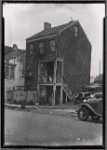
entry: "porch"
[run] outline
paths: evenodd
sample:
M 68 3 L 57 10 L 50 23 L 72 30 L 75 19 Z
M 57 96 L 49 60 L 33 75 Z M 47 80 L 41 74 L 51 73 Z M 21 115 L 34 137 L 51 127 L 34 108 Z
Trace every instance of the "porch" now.
M 56 58 L 58 59 L 51 60 L 39 61 L 38 66 L 38 83 L 37 87 L 38 97 L 38 101 L 40 105 L 56 105 L 66 103 L 70 101 L 68 91 L 64 89 L 65 86 L 63 78 L 63 59 L 59 58 L 61 59 Z

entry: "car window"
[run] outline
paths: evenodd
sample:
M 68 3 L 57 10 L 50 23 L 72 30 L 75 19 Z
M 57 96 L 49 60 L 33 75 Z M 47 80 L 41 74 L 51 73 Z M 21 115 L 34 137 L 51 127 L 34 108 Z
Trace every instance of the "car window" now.
M 94 87 L 86 87 L 82 90 L 85 92 L 101 92 L 102 91 L 102 87 L 101 86 L 97 87 L 98 86 Z

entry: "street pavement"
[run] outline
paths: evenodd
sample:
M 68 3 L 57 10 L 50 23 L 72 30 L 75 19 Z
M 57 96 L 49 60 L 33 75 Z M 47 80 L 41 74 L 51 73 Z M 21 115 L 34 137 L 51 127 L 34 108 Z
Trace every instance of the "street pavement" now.
M 83 145 L 102 145 L 102 123 L 100 122 L 94 122 L 90 120 L 83 122 L 85 121 L 80 121 L 77 117 L 73 117 L 69 114 L 70 115 L 59 115 L 55 114 L 50 111 L 52 113 L 46 113 L 41 108 L 41 113 L 35 109 L 31 110 L 10 109 L 6 108 L 5 111 L 5 145 L 26 145 L 47 146 L 62 146 Z

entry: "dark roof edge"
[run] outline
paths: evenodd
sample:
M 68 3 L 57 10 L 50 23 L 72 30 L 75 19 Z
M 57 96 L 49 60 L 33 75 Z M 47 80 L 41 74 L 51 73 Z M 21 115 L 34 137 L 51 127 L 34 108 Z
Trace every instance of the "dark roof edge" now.
M 39 32 L 38 32 L 35 34 L 34 34 L 31 36 L 25 39 L 26 40 L 31 40 L 32 37 L 39 33 L 43 31 L 43 30 Z
M 56 34 L 47 35 L 40 37 L 27 40 L 26 41 L 26 42 L 35 41 L 42 39 L 49 38 L 50 37 L 54 37 L 58 35 L 59 34 L 54 33 Z
M 18 57 L 18 56 L 26 53 L 26 51 L 24 50 L 19 50 L 19 48 L 16 52 L 16 56 L 12 56 L 13 53 L 14 55 L 15 51 L 10 52 L 10 53 L 5 56 L 5 61 L 7 59 L 14 58 Z M 21 53 L 17 54 L 17 51 Z

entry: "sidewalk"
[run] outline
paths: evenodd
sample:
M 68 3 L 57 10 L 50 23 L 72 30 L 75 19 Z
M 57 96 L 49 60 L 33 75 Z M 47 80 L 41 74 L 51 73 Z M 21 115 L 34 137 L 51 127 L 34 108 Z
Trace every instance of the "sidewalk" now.
M 74 103 L 69 102 L 69 103 L 58 105 L 50 106 L 38 105 L 30 106 L 32 105 L 27 105 L 25 106 L 25 110 L 32 111 L 34 110 L 39 113 L 47 113 L 51 114 L 64 115 L 69 115 L 76 116 L 76 111 L 78 107 L 78 105 L 74 105 Z M 9 108 L 14 109 L 22 110 L 21 107 L 21 105 L 15 104 L 11 104 L 5 103 L 5 108 Z

